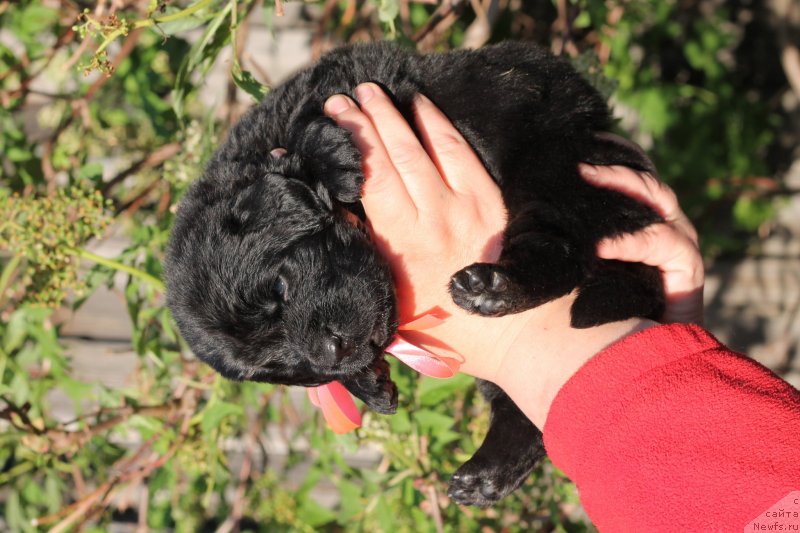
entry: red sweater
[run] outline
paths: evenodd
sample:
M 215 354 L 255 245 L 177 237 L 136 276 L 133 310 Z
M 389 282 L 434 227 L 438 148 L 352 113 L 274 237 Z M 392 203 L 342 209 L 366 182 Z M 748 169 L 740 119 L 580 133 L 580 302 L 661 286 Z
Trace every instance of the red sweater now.
M 586 511 L 601 532 L 718 531 L 757 531 L 770 529 L 749 523 L 760 516 L 767 525 L 774 516 L 775 522 L 798 525 L 770 530 L 800 531 L 800 492 L 783 503 L 773 516 L 766 511 L 791 492 L 800 490 L 800 392 L 761 365 L 728 349 L 700 327 L 674 324 L 649 328 L 614 344 L 586 363 L 560 390 L 551 407 L 544 429 L 545 445 L 551 460 L 575 482 Z

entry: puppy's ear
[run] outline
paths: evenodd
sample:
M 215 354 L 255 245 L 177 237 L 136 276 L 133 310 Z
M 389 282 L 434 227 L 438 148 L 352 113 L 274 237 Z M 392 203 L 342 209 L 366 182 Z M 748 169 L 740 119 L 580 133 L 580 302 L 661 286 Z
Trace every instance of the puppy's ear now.
M 657 177 L 657 170 L 642 148 L 635 143 L 613 133 L 607 132 L 595 132 L 593 136 L 593 141 L 589 153 L 583 160 L 588 163 L 595 165 L 620 165 L 629 167 L 639 171 L 648 172 Z
M 390 378 L 390 370 L 387 361 L 382 357 L 375 361 L 373 365 L 362 372 L 353 376 L 338 379 L 350 392 L 363 401 L 372 410 L 384 414 L 394 414 L 397 408 L 398 394 L 396 385 Z

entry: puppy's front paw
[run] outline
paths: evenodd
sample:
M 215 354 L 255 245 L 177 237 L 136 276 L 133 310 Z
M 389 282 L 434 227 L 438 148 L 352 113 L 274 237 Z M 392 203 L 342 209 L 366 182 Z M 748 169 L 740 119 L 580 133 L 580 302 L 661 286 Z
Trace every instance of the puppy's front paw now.
M 455 303 L 468 311 L 486 316 L 501 316 L 514 311 L 513 298 L 511 298 L 513 291 L 513 285 L 501 265 L 482 263 L 476 263 L 463 269 L 452 276 L 450 283 L 450 293 Z
M 353 394 L 364 402 L 371 410 L 383 414 L 395 414 L 398 403 L 398 393 L 397 388 L 390 376 L 390 368 L 387 362 L 381 356 L 373 365 L 365 371 L 352 376 L 345 376 L 338 380 Z
M 330 118 L 324 117 L 316 120 L 306 128 L 298 145 L 300 154 L 304 164 L 310 171 L 313 178 L 325 186 L 331 196 L 342 203 L 354 203 L 360 198 L 364 178 L 361 166 L 361 155 L 351 139 L 350 133 L 337 125 Z

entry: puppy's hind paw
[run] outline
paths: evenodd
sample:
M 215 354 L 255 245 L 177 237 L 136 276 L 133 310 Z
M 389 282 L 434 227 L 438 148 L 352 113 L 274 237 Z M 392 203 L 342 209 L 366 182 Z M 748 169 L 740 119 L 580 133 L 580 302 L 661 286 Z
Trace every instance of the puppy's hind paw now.
M 463 269 L 452 276 L 450 283 L 450 293 L 455 303 L 468 311 L 486 316 L 501 316 L 515 311 L 511 296 L 513 292 L 513 284 L 501 266 L 493 264 L 477 263 Z
M 493 505 L 514 490 L 519 484 L 516 479 L 512 481 L 506 482 L 493 479 L 489 466 L 473 459 L 462 466 L 450 479 L 448 490 L 448 496 L 458 504 L 471 506 L 486 507 Z

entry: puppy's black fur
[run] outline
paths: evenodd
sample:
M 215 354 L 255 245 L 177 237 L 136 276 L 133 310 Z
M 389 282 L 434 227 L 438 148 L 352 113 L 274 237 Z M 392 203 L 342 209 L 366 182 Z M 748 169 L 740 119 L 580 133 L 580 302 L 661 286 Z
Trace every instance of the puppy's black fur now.
M 338 380 L 376 412 L 392 413 L 398 396 L 382 354 L 398 328 L 390 271 L 352 215 L 364 216 L 359 200 L 363 178 L 359 155 L 348 133 L 322 114 L 323 101 L 337 92 L 352 95 L 357 84 L 371 80 L 383 86 L 408 119 L 412 99 L 418 92 L 430 97 L 469 141 L 501 188 L 509 216 L 499 263 L 470 265 L 451 276 L 450 291 L 455 303 L 472 312 L 494 316 L 522 311 L 579 289 L 572 311 L 573 326 L 586 327 L 636 316 L 658 317 L 664 309 L 660 273 L 648 266 L 600 260 L 594 254 L 595 244 L 604 237 L 635 231 L 660 220 L 654 211 L 621 194 L 588 186 L 577 174 L 577 163 L 621 164 L 652 172 L 656 171 L 638 148 L 609 134 L 609 112 L 600 95 L 565 62 L 536 46 L 507 43 L 478 50 L 419 56 L 387 44 L 360 45 L 336 50 L 274 91 L 239 122 L 182 201 L 166 258 L 168 301 L 182 333 L 198 356 L 229 378 L 311 386 Z M 451 479 L 450 494 L 459 503 L 489 505 L 518 487 L 544 453 L 541 434 L 498 387 L 483 381 L 479 386 L 492 405 L 492 425 L 482 448 Z M 288 153 L 280 159 L 268 155 L 275 147 L 285 147 Z

